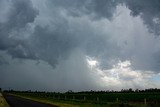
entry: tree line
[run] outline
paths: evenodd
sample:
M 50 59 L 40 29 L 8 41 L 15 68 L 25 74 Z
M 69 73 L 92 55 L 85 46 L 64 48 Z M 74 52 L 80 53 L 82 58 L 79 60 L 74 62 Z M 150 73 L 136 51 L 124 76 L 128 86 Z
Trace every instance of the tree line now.
M 75 92 L 71 90 L 69 90 L 66 92 L 63 93 L 66 94 L 76 94 L 74 93 L 81 94 L 97 94 L 95 93 L 99 94 L 102 93 L 100 94 L 107 93 L 136 93 L 151 92 L 160 92 L 160 89 L 156 88 L 142 89 L 144 90 L 139 89 L 135 89 L 135 90 L 131 88 L 127 89 L 123 89 L 119 91 L 109 90 L 104 91 L 104 90 L 99 91 L 95 91 L 93 90 L 87 91 Z M 60 93 L 59 94 L 62 92 L 54 92 L 40 91 L 36 91 L 38 90 L 34 91 L 30 90 L 23 91 L 11 89 L 7 90 L 3 90 L 3 92 L 7 92 L 8 93 L 12 92 L 16 92 L 20 93 L 18 92 L 23 93 L 58 93 L 56 94 Z M 0 89 L 0 93 L 2 91 L 1 87 Z

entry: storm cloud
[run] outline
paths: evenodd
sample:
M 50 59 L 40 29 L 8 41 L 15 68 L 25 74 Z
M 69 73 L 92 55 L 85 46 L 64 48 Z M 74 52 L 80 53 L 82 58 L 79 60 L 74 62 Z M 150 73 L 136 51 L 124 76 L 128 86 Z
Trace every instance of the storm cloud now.
M 157 0 L 149 1 L 151 0 L 100 0 L 64 0 L 66 1 L 58 0 L 0 0 L 0 67 L 1 71 L 0 82 L 1 80 L 0 86 L 5 87 L 12 87 L 18 89 L 38 89 L 43 90 L 66 91 L 71 89 L 77 91 L 95 89 L 118 89 L 131 87 L 134 88 L 159 87 L 156 83 L 151 82 L 154 76 L 160 73 L 160 60 L 159 56 L 160 52 L 160 41 L 159 36 L 160 32 L 160 21 L 159 17 L 160 13 L 160 2 Z M 96 66 L 91 62 L 96 62 Z M 26 82 L 30 86 L 25 86 Z M 121 64 L 126 66 L 119 67 Z M 128 84 L 125 87 L 123 83 Z M 143 86 L 138 83 L 142 82 Z M 19 84 L 15 84 L 18 80 Z
M 154 1 L 146 0 L 140 0 L 142 1 L 135 0 L 131 1 L 133 0 L 126 0 L 126 2 L 125 2 L 127 6 L 131 11 L 131 15 L 136 16 L 140 15 L 144 22 L 147 26 L 150 32 L 155 33 L 158 37 L 160 34 L 160 21 L 159 16 L 160 18 L 160 14 L 159 10 L 160 10 L 159 4 L 160 6 L 160 1 L 158 0 L 152 0 Z

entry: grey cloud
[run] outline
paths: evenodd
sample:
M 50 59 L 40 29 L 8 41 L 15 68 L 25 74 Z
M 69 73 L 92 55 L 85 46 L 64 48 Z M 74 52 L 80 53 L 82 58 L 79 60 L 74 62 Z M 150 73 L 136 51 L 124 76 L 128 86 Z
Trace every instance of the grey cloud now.
M 38 13 L 38 11 L 33 8 L 31 1 L 26 0 L 20 1 L 22 0 L 12 0 L 7 2 L 9 3 L 7 4 L 11 4 L 8 6 L 10 6 L 9 10 L 7 14 L 7 22 L 5 23 L 1 23 L 1 28 L 9 30 L 7 31 L 10 32 L 13 30 L 17 30 L 26 26 L 27 23 L 29 23 L 33 22 L 35 18 Z
M 77 45 L 76 40 L 75 42 L 74 37 L 70 36 L 66 30 L 63 26 L 64 25 L 59 25 L 61 26 L 56 29 L 57 30 L 49 31 L 48 27 L 44 27 L 36 26 L 35 31 L 32 37 L 31 36 L 31 41 L 30 41 L 32 45 L 33 50 L 37 58 L 40 58 L 38 59 L 46 61 L 50 64 L 54 67 L 55 67 L 58 62 L 59 57 L 60 58 L 64 58 L 65 59 L 70 53 L 70 51 L 74 49 Z M 64 26 L 66 26 L 65 23 Z
M 131 15 L 136 16 L 140 15 L 142 18 L 144 22 L 148 27 L 150 32 L 152 32 L 159 36 L 160 34 L 160 18 L 159 20 L 160 14 L 160 1 L 158 0 L 125 0 L 125 2 L 127 6 L 131 11 Z
M 7 24 L 6 22 L 6 27 L 15 30 L 13 29 L 18 29 L 22 28 L 26 26 L 26 24 L 33 22 L 35 18 L 38 13 L 38 11 L 33 8 L 31 1 L 25 0 L 21 1 L 23 0 L 12 0 L 12 5 L 10 13 L 9 11 L 10 16 L 9 14 L 9 20 Z
M 155 2 L 140 0 L 131 1 L 111 0 L 64 0 L 66 1 L 58 0 L 47 0 L 42 2 L 41 0 L 34 0 L 30 1 L 26 0 L 11 0 L 4 3 L 8 3 L 8 7 L 5 12 L 6 13 L 2 21 L 0 18 L 0 50 L 3 50 L 13 58 L 8 61 L 12 63 L 9 67 L 7 72 L 5 74 L 5 66 L 2 64 L 3 73 L 7 78 L 7 73 L 10 73 L 13 66 L 15 74 L 13 78 L 10 75 L 10 80 L 8 81 L 3 78 L 4 84 L 14 84 L 10 81 L 14 78 L 15 82 L 23 78 L 15 79 L 17 74 L 24 76 L 24 74 L 31 78 L 29 81 L 26 77 L 24 83 L 28 83 L 33 80 L 35 83 L 30 85 L 32 88 L 37 82 L 40 89 L 41 88 L 45 87 L 52 90 L 54 88 L 50 86 L 51 81 L 56 88 L 57 86 L 57 90 L 65 90 L 72 88 L 76 90 L 83 89 L 89 89 L 94 88 L 98 89 L 96 75 L 92 74 L 86 62 L 86 55 L 98 61 L 100 69 L 110 69 L 120 61 L 124 61 L 128 60 L 131 61 L 132 67 L 137 70 L 145 71 L 150 70 L 156 73 L 159 72 L 159 66 L 157 66 L 159 54 L 159 41 L 150 34 L 141 23 L 141 19 L 136 18 L 136 16 L 140 16 L 148 27 L 149 30 L 154 31 L 158 36 L 158 30 L 157 30 L 153 29 L 153 22 L 157 29 L 160 28 L 158 24 L 153 19 L 159 20 L 158 13 L 158 6 L 154 6 Z M 20 64 L 14 60 L 22 59 L 24 61 L 21 68 L 15 68 Z M 0 64 L 4 63 L 6 59 L 0 57 Z M 33 72 L 38 75 L 35 79 L 31 72 Z M 124 13 L 129 11 L 129 8 L 132 16 Z M 124 81 L 131 78 L 123 76 Z M 18 87 L 27 87 L 19 83 Z M 118 9 L 123 7 L 123 9 L 117 14 Z M 38 69 L 41 65 L 45 69 Z M 126 3 L 127 8 L 121 4 Z M 25 71 L 21 74 L 20 70 L 24 70 Z M 39 63 L 35 64 L 38 59 Z M 6 16 L 7 20 L 3 20 Z M 159 5 L 158 0 L 156 5 Z M 149 8 L 148 5 L 154 8 Z M 122 7 L 118 8 L 120 4 Z M 140 24 L 139 28 L 136 27 Z M 132 26 L 128 26 L 129 23 Z M 49 68 L 51 64 L 52 68 Z M 68 84 L 72 82 L 74 84 Z M 30 63 L 33 64 L 31 67 Z M 124 9 L 128 11 L 123 11 Z M 117 16 L 114 16 L 115 13 Z
M 55 67 L 58 62 L 58 58 L 67 58 L 73 49 L 77 47 L 81 47 L 89 56 L 98 57 L 103 67 L 110 66 L 108 62 L 113 59 L 119 59 L 123 60 L 123 55 L 119 54 L 120 48 L 116 43 L 110 41 L 110 35 L 104 36 L 98 36 L 102 34 L 97 34 L 89 28 L 85 28 L 85 26 L 79 25 L 76 29 L 76 26 L 70 26 L 67 18 L 63 18 L 57 13 L 51 17 L 53 17 L 52 21 L 58 20 L 54 18 L 59 18 L 58 22 L 50 23 L 54 25 L 43 26 L 43 27 L 37 24 L 31 37 L 27 40 L 18 40 L 13 37 L 9 37 L 12 31 L 17 30 L 15 31 L 20 32 L 21 27 L 25 27 L 28 23 L 32 23 L 37 15 L 37 11 L 32 6 L 31 2 L 18 0 L 11 2 L 11 11 L 7 14 L 9 14 L 9 20 L 5 23 L 1 24 L 1 44 L 0 46 L 2 50 L 7 50 L 9 54 L 16 58 L 20 58 L 41 59 L 46 61 Z M 47 1 L 46 4 L 50 10 L 53 10 L 51 6 L 55 5 L 54 10 L 60 7 L 66 9 L 67 12 L 79 12 L 88 15 L 94 13 L 97 17 L 101 17 L 111 19 L 115 10 L 117 5 L 123 1 L 105 0 L 98 2 L 97 0 L 79 1 L 69 1 L 67 0 L 64 2 L 57 0 L 53 1 Z M 143 5 L 145 1 L 134 1 L 133 3 L 130 1 L 125 1 L 126 4 L 131 11 L 131 14 L 134 16 L 140 15 L 140 13 L 147 14 L 147 9 L 150 10 L 147 18 L 156 16 L 152 12 L 154 8 L 148 8 L 148 6 Z M 151 5 L 148 1 L 146 3 L 152 6 L 155 5 L 153 1 Z M 109 61 L 102 60 L 107 58 Z M 73 30 L 74 32 L 69 31 L 69 29 Z M 83 29 L 83 32 L 78 30 Z M 64 23 L 58 23 L 62 21 Z M 154 15 L 149 15 L 152 13 Z M 45 17 L 50 17 L 49 15 Z M 86 27 L 91 27 L 90 25 Z
M 84 14 L 88 14 L 89 15 L 94 14 L 93 17 L 93 19 L 106 18 L 111 19 L 115 10 L 117 5 L 123 1 L 119 0 L 101 0 L 101 2 L 99 2 L 99 0 L 71 0 L 59 1 L 61 0 L 49 0 L 49 3 L 53 4 L 55 6 L 60 7 L 64 9 L 66 9 L 69 14 L 70 15 L 74 16 L 78 16 L 78 17 Z
M 16 59 L 14 60 L 10 59 L 10 65 L 6 65 L 0 66 L 2 76 L 0 76 L 0 86 L 7 89 L 10 88 L 21 90 L 30 90 L 28 89 L 36 90 L 55 91 L 66 91 L 71 90 L 78 91 L 94 89 L 99 89 L 98 84 L 97 85 L 94 83 L 99 82 L 93 78 L 95 78 L 95 77 L 87 66 L 84 56 L 83 57 L 84 54 L 80 51 L 76 49 L 70 56 L 68 60 L 59 60 L 60 63 L 59 63 L 55 69 L 47 63 L 41 60 L 39 64 L 35 65 L 36 62 L 33 60 L 27 60 L 20 63 L 15 63 L 20 61 Z
M 8 60 L 7 62 L 6 59 L 2 56 L 0 55 L 0 65 L 7 64 L 9 64 Z
M 120 2 L 121 4 L 121 0 L 101 0 L 101 2 L 98 1 L 100 0 L 91 0 L 90 3 L 85 7 L 89 10 L 87 11 L 91 11 L 91 14 L 93 12 L 94 13 L 98 16 L 95 17 L 100 18 L 101 17 L 111 19 L 113 15 L 114 11 L 115 13 L 116 7 Z
M 146 37 L 146 39 L 144 36 L 143 41 L 149 41 L 148 40 L 148 38 L 150 42 L 146 44 L 145 42 L 144 42 L 146 45 L 147 46 L 142 48 L 143 52 L 140 51 L 142 50 L 135 50 L 138 52 L 134 55 L 137 56 L 132 58 L 132 63 L 135 69 L 148 70 L 153 70 L 159 72 L 160 67 L 159 66 L 159 48 L 156 48 L 155 50 L 155 46 L 158 47 L 155 45 L 159 44 L 160 27 L 160 1 L 158 0 L 126 0 L 122 1 L 126 4 L 127 8 L 128 8 L 132 11 L 131 12 L 130 14 L 135 17 L 141 16 L 140 17 L 142 18 L 143 22 L 146 26 L 147 27 L 149 32 L 154 34 L 149 36 L 151 36 L 150 38 Z M 137 43 L 141 46 L 138 42 L 140 42 L 141 41 L 137 40 L 138 41 Z M 150 50 L 149 48 L 153 49 L 154 50 Z M 156 37 L 151 37 L 154 36 Z M 135 55 L 137 54 L 138 56 Z M 148 49 L 146 49 L 147 47 Z M 136 36 L 136 33 L 135 34 Z M 156 43 L 153 43 L 154 42 Z
M 0 25 L 0 49 L 6 51 L 14 57 L 20 58 L 24 58 L 26 57 L 28 53 L 27 52 L 25 57 L 23 54 L 24 52 L 22 50 L 22 48 L 25 48 L 27 49 L 23 40 L 20 40 L 14 37 L 12 37 L 12 34 L 14 32 L 20 32 L 21 30 L 22 29 L 26 27 L 28 23 L 29 23 L 33 22 L 35 18 L 38 13 L 38 11 L 33 8 L 31 1 L 25 0 L 13 0 L 9 1 L 5 1 L 6 5 L 8 2 L 8 11 L 5 12 L 7 12 L 6 15 L 7 20 L 5 22 L 1 22 Z M 23 47 L 20 49 L 19 46 Z M 4 2 L 3 0 L 0 2 Z M 13 35 L 13 36 L 17 36 L 17 35 Z M 21 35 L 19 35 L 19 36 L 23 36 Z M 29 59 L 29 56 L 28 57 Z

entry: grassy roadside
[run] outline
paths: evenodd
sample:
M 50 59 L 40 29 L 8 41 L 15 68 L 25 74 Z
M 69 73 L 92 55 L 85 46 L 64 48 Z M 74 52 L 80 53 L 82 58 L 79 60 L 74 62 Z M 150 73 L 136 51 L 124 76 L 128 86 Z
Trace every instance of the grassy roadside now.
M 1 93 L 0 94 L 0 107 L 10 107 L 6 101 Z
M 11 94 L 12 95 L 23 98 L 35 101 L 48 104 L 54 105 L 60 107 L 80 107 L 78 105 L 69 103 L 61 102 L 56 101 L 43 98 L 37 98 L 26 96 L 28 97 L 19 95 Z M 1 106 L 0 105 L 0 107 L 1 107 Z
M 23 98 L 35 101 L 44 103 L 49 104 L 50 104 L 60 107 L 111 107 L 105 104 L 102 104 L 98 105 L 100 104 L 95 104 L 87 102 L 82 102 L 70 101 L 58 100 L 47 98 L 38 97 L 24 96 L 14 94 L 10 94 L 12 95 Z M 120 107 L 118 106 L 113 106 L 116 107 Z
M 26 96 L 14 94 L 10 94 L 12 95 L 27 99 L 29 99 L 35 101 L 41 102 L 43 103 L 50 104 L 60 107 L 122 107 L 120 106 L 127 107 L 147 107 L 143 105 L 135 105 L 133 104 L 132 106 L 127 104 L 120 105 L 119 103 L 112 103 L 98 104 L 86 102 L 81 102 L 75 101 L 69 100 L 71 101 L 67 100 L 69 101 L 61 100 L 57 100 L 52 98 L 40 97 Z

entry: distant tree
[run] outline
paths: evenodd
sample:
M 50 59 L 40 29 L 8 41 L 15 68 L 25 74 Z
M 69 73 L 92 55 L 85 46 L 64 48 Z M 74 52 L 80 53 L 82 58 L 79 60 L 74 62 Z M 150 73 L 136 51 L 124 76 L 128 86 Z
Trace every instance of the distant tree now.
M 139 89 L 136 89 L 135 92 L 139 92 Z
M 74 92 L 71 90 L 69 90 L 65 93 L 69 93 L 67 94 L 72 93 Z
M 133 92 L 132 88 L 129 88 L 128 92 L 129 90 L 129 92 Z
M 120 92 L 124 92 L 126 90 L 122 89 L 121 90 Z
M 0 93 L 2 91 L 1 87 L 0 89 Z

